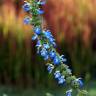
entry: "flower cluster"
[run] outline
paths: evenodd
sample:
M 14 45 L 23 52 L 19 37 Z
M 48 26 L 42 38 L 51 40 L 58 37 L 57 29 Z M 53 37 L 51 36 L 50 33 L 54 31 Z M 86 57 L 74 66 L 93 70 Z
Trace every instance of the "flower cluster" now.
M 44 60 L 47 61 L 47 64 L 46 64 L 48 72 L 51 74 L 53 74 L 54 78 L 55 78 L 59 85 L 61 85 L 65 84 L 65 83 L 70 85 L 71 88 L 75 89 L 79 89 L 83 87 L 83 83 L 81 79 L 82 78 L 78 78 L 78 79 L 74 76 L 72 75 L 71 71 L 67 65 L 65 64 L 67 60 L 66 59 L 64 55 L 60 55 L 56 50 L 56 45 L 55 40 L 50 30 L 44 29 L 42 27 L 42 22 L 41 17 L 43 13 L 44 15 L 44 11 L 39 7 L 46 4 L 46 1 L 38 0 L 30 0 L 29 2 L 25 1 L 23 7 L 24 11 L 28 12 L 33 15 L 31 16 L 33 17 L 25 17 L 24 22 L 24 24 L 32 24 L 33 26 L 34 35 L 32 36 L 32 40 L 36 40 L 37 42 L 36 46 L 37 50 L 37 54 L 41 55 Z M 72 90 L 68 90 L 67 92 L 66 90 L 66 96 L 71 96 Z

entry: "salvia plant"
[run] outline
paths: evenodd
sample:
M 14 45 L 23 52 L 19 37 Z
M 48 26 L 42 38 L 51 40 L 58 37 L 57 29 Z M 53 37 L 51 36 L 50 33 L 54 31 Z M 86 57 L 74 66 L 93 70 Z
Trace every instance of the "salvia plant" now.
M 46 66 L 49 73 L 50 74 L 52 74 L 56 80 L 59 85 L 63 85 L 67 84 L 69 89 L 65 92 L 66 96 L 72 96 L 72 92 L 74 89 L 77 90 L 78 93 L 77 96 L 86 96 L 87 94 L 86 90 L 83 90 L 83 83 L 81 78 L 77 78 L 73 75 L 72 74 L 71 70 L 69 68 L 66 64 L 66 59 L 64 55 L 60 55 L 56 50 L 56 45 L 55 40 L 52 34 L 51 35 L 51 31 L 43 27 L 42 28 L 43 23 L 42 14 L 44 14 L 44 9 L 43 11 L 42 6 L 46 4 L 47 1 L 43 0 L 31 0 L 27 1 L 24 1 L 24 3 L 23 7 L 24 11 L 29 13 L 32 16 L 28 16 L 24 18 L 24 24 L 31 24 L 34 32 L 34 35 L 32 37 L 33 42 L 35 40 L 37 41 L 36 46 L 37 50 L 37 54 L 41 55 L 44 59 L 46 62 Z

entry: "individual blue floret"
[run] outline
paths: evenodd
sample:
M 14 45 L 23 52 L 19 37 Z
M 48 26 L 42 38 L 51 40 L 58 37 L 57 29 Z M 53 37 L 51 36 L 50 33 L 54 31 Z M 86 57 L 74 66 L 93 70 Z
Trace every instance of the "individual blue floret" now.
M 49 73 L 53 73 L 52 72 L 54 68 L 55 67 L 51 64 L 48 64 L 47 69 Z
M 58 84 L 64 84 L 65 83 L 65 79 L 64 76 L 60 76 L 58 79 Z
M 42 9 L 38 9 L 37 12 L 40 16 L 41 15 L 45 13 L 44 12 Z
M 44 58 L 45 61 L 49 59 L 49 56 L 47 54 Z
M 29 18 L 31 17 L 25 17 L 24 20 L 24 24 L 30 24 L 31 19 Z
M 49 55 L 52 60 L 56 55 L 56 54 L 53 50 L 49 52 Z
M 44 36 L 48 39 L 50 44 L 52 44 L 55 48 L 56 46 L 55 39 L 54 38 L 50 31 L 51 30 L 47 30 L 43 32 Z
M 43 46 L 45 49 L 49 49 L 50 47 L 48 43 L 44 44 L 43 45 Z
M 40 55 L 45 59 L 43 60 L 48 60 L 49 58 L 47 50 L 44 48 L 42 48 L 40 52 Z
M 30 2 L 29 4 L 26 0 L 25 3 L 23 6 L 24 11 L 28 12 L 28 10 L 29 12 L 31 8 L 30 7 Z
M 42 33 L 46 36 L 45 37 L 49 39 L 51 37 L 53 37 L 50 31 L 48 30 L 47 30 Z
M 36 46 L 37 47 L 41 47 L 42 46 L 40 40 L 38 40 Z
M 72 96 L 72 89 L 67 91 L 66 92 L 66 96 Z
M 65 63 L 67 60 L 64 56 L 65 55 L 61 55 L 60 58 L 61 61 Z
M 56 80 L 57 79 L 61 76 L 61 75 L 60 71 L 56 70 L 58 71 L 55 71 L 54 75 Z
M 84 85 L 81 79 L 82 78 L 79 78 L 75 80 L 79 83 L 80 88 L 82 88 Z
M 36 40 L 38 37 L 39 36 L 36 35 L 32 36 L 32 40 Z
M 60 63 L 60 58 L 57 56 L 55 56 L 53 60 L 54 65 L 59 65 Z
M 48 55 L 48 53 L 46 49 L 44 47 L 40 52 L 41 56 L 46 57 L 44 56 Z
M 40 1 L 36 3 L 39 5 L 45 5 L 46 3 L 46 1 Z
M 37 54 L 40 54 L 40 49 L 42 46 L 40 40 L 38 40 L 36 45 L 37 49 Z
M 34 31 L 37 35 L 40 35 L 42 31 L 40 27 L 36 27 L 35 26 Z

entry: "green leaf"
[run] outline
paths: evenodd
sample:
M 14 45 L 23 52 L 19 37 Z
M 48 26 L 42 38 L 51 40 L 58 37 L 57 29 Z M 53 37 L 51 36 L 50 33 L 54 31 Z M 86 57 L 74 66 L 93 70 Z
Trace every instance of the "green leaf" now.
M 78 94 L 77 96 L 88 96 L 88 92 L 85 90 L 80 90 L 79 89 Z

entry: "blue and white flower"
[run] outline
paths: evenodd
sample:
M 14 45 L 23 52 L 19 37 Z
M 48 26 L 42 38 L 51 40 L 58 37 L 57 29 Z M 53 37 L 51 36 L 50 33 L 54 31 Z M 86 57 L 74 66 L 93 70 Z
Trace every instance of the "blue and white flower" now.
M 37 9 L 37 14 L 40 15 L 44 14 L 44 11 L 41 9 Z
M 33 35 L 32 38 L 32 40 L 35 40 L 39 37 L 37 35 Z
M 49 43 L 55 47 L 56 47 L 55 39 L 54 39 L 52 34 L 51 34 L 50 30 L 45 30 L 47 31 L 43 31 L 44 36 L 49 40 Z
M 46 3 L 46 1 L 38 1 L 37 4 L 40 5 L 45 5 Z
M 54 65 L 50 64 L 48 64 L 47 67 L 48 72 L 51 73 L 52 73 L 53 69 L 54 69 Z
M 51 46 L 47 43 L 43 44 L 43 46 L 45 49 L 49 49 L 50 47 Z
M 30 24 L 31 20 L 31 18 L 29 17 L 25 17 L 24 20 L 24 24 Z
M 57 56 L 55 56 L 53 60 L 54 65 L 59 65 L 60 63 L 60 58 Z
M 66 92 L 66 96 L 72 96 L 72 89 L 67 91 Z
M 56 70 L 58 71 L 55 71 L 54 75 L 56 80 L 57 79 L 61 76 L 61 75 L 60 71 Z
M 53 50 L 49 52 L 49 55 L 52 60 L 56 55 L 56 54 Z
M 65 63 L 67 60 L 64 55 L 61 55 L 60 58 L 61 61 Z
M 60 76 L 58 79 L 58 84 L 64 84 L 65 83 L 65 79 L 64 76 Z
M 84 84 L 83 83 L 81 79 L 83 78 L 77 78 L 76 80 L 79 84 L 80 88 L 82 88 Z
M 35 26 L 34 31 L 37 35 L 40 35 L 42 31 L 40 27 L 36 27 Z
M 24 11 L 28 12 L 29 10 L 30 12 L 31 7 L 30 2 L 29 4 L 26 0 L 23 6 Z

